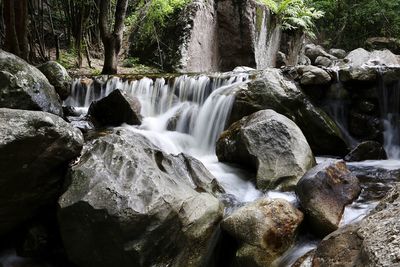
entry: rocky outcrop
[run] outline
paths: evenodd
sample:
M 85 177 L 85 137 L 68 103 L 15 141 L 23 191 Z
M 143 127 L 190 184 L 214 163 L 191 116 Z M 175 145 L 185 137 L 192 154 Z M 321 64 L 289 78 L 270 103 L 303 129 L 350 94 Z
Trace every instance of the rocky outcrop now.
M 324 70 L 320 68 L 311 65 L 307 66 L 302 65 L 296 67 L 296 70 L 299 75 L 300 83 L 303 85 L 321 85 L 329 83 L 331 80 L 331 76 Z
M 147 35 L 145 25 L 138 25 L 131 34 L 131 40 L 130 55 L 139 58 L 143 63 L 152 64 L 157 63 L 162 69 L 184 72 L 229 71 L 238 66 L 247 66 L 261 69 L 276 66 L 276 56 L 281 46 L 282 32 L 280 27 L 272 13 L 262 4 L 254 0 L 246 0 L 238 2 L 230 0 L 211 1 L 195 0 L 188 3 L 185 7 L 171 15 L 163 25 L 156 25 L 158 39 Z M 298 57 L 298 52 L 302 50 L 304 35 L 299 31 L 284 36 L 282 48 L 286 54 L 291 65 L 297 63 Z
M 6 233 L 33 216 L 37 209 L 42 206 L 56 200 L 60 191 L 68 164 L 79 155 L 83 144 L 83 138 L 80 132 L 55 115 L 43 112 L 8 109 L 0 108 L 0 115 L 0 169 L 0 218 L 0 237 Z
M 141 105 L 139 101 L 136 97 L 131 96 L 123 90 L 116 89 L 107 96 L 97 101 L 92 102 L 90 106 L 88 111 L 88 115 L 94 122 L 98 126 L 119 126 L 124 123 L 131 125 L 140 125 L 142 121 L 142 116 L 140 113 L 141 109 Z
M 165 154 L 140 134 L 122 128 L 95 140 L 86 147 L 79 163 L 73 166 L 69 174 L 70 184 L 60 199 L 59 221 L 63 242 L 70 260 L 80 266 L 207 266 L 209 252 L 213 249 L 219 222 L 222 218 L 223 210 L 220 201 L 214 196 L 220 189 L 215 179 L 198 160 L 182 154 L 174 156 Z
M 382 50 L 386 49 L 391 51 L 396 54 L 400 54 L 400 39 L 395 38 L 381 37 L 371 37 L 373 38 L 368 38 L 365 43 L 367 49 L 372 50 Z
M 313 44 L 309 44 L 305 46 L 305 55 L 310 59 L 312 63 L 314 63 L 316 59 L 320 56 L 326 57 L 332 60 L 336 59 L 337 58 L 333 56 L 326 52 L 324 48 L 321 46 Z
M 373 160 L 382 160 L 387 159 L 387 156 L 385 151 L 381 144 L 379 142 L 371 141 L 366 141 L 359 144 L 347 155 L 343 158 L 347 161 L 354 161 Z
M 54 61 L 49 61 L 39 66 L 38 68 L 46 77 L 49 81 L 51 85 L 53 85 L 56 91 L 62 100 L 64 100 L 71 94 L 72 79 L 69 75 L 67 71 L 63 66 L 58 63 Z
M 13 54 L 0 50 L 0 108 L 8 108 L 43 111 L 55 114 L 55 115 L 62 116 L 62 109 L 60 99 L 53 87 L 44 75 L 39 70 Z
M 358 179 L 350 173 L 343 161 L 326 161 L 309 170 L 299 181 L 296 188 L 296 193 L 299 198 L 302 207 L 305 213 L 306 217 L 314 232 L 323 236 L 337 230 L 345 206 L 353 201 L 359 194 L 361 190 Z
M 306 171 L 315 165 L 315 160 L 307 141 L 301 131 L 294 122 L 272 110 L 263 110 L 243 118 L 229 127 L 225 132 L 223 132 L 217 142 L 216 150 L 219 161 L 241 164 L 245 164 L 257 173 L 256 178 L 258 188 L 263 190 L 272 189 L 290 189 L 294 187 Z
M 239 248 L 236 253 L 235 262 L 240 266 L 271 266 L 272 262 L 285 252 L 293 243 L 295 239 L 297 229 L 303 218 L 303 214 L 286 201 L 281 199 L 269 200 L 271 199 L 260 199 L 256 201 L 248 204 L 237 210 L 231 215 L 224 219 L 221 227 L 239 242 Z
M 272 109 L 277 112 L 284 115 L 295 122 L 299 126 L 315 154 L 344 156 L 348 153 L 346 145 L 335 123 L 320 109 L 314 106 L 296 85 L 294 82 L 284 77 L 281 70 L 273 69 L 266 69 L 263 73 L 237 91 L 231 114 L 229 120 L 229 124 L 239 120 L 243 117 L 263 109 Z
M 347 226 L 334 232 L 325 238 L 319 245 L 315 253 L 313 261 L 313 266 L 354 266 L 358 267 L 365 266 L 397 266 L 400 258 L 400 251 L 398 245 L 400 241 L 399 231 L 400 225 L 398 218 L 400 214 L 399 184 L 391 192 L 366 219 L 356 224 Z

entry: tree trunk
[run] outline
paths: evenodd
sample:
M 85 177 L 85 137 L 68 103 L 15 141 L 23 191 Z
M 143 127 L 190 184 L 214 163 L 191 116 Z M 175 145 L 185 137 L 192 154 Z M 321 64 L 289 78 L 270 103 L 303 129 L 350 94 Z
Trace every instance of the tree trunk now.
M 104 0 L 99 2 L 99 26 L 103 44 L 104 46 L 104 63 L 103 67 L 102 74 L 116 74 L 118 65 L 118 56 L 120 51 L 124 26 L 124 21 L 128 4 L 128 0 L 118 0 L 116 5 L 115 16 L 115 21 L 112 33 L 109 30 L 108 24 L 108 20 L 110 9 L 110 0 Z
M 14 54 L 18 56 L 20 55 L 20 51 L 19 47 L 18 38 L 16 30 L 15 17 L 15 5 L 14 7 L 15 1 L 13 0 L 5 0 L 4 3 L 4 10 L 5 36 L 5 41 L 4 46 L 5 50 Z

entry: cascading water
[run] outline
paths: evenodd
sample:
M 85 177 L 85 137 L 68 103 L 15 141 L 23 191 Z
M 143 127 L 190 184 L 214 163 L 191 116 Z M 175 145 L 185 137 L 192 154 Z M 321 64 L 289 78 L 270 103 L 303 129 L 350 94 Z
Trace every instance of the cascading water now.
M 383 134 L 384 140 L 384 147 L 389 159 L 400 159 L 400 80 L 397 81 L 390 84 L 386 84 L 383 79 L 382 71 L 383 70 L 379 69 L 380 76 L 379 83 L 379 87 L 381 116 L 384 130 Z
M 337 66 L 331 68 L 335 76 L 336 83 L 332 84 L 329 97 L 325 105 L 328 113 L 329 113 L 336 123 L 340 130 L 344 139 L 349 147 L 354 147 L 358 143 L 356 139 L 352 137 L 348 130 L 348 122 L 347 118 L 348 114 L 348 107 L 347 109 L 348 104 L 343 98 L 343 92 L 345 91 L 342 83 L 340 80 L 339 71 L 339 67 L 335 67 Z
M 130 81 L 115 77 L 109 79 L 103 83 L 94 81 L 75 81 L 71 97 L 64 101 L 66 105 L 88 108 L 91 102 L 106 96 L 115 89 L 123 90 L 138 98 L 142 105 L 143 124 L 139 127 L 123 126 L 133 131 L 138 131 L 144 135 L 163 150 L 168 153 L 176 154 L 184 152 L 201 160 L 220 182 L 232 203 L 251 201 L 263 195 L 248 179 L 253 175 L 231 166 L 219 163 L 215 154 L 215 143 L 218 137 L 223 130 L 234 100 L 234 93 L 248 78 L 248 74 L 242 73 L 237 73 L 230 75 L 221 75 L 213 77 L 204 75 L 192 76 L 184 75 L 167 80 L 163 78 L 152 79 L 146 78 Z

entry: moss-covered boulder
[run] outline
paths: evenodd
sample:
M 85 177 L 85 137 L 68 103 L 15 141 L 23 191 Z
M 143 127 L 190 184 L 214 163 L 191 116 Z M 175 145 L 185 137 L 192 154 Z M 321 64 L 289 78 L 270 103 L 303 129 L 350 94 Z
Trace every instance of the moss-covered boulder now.
M 55 115 L 62 116 L 62 108 L 60 99 L 54 88 L 49 82 L 43 73 L 36 68 L 20 58 L 10 53 L 0 50 L 0 108 L 8 108 L 43 111 L 55 114 Z
M 46 77 L 49 81 L 54 87 L 56 91 L 62 100 L 64 100 L 71 94 L 72 79 L 69 75 L 67 71 L 63 66 L 58 63 L 54 61 L 49 61 L 39 66 L 38 68 Z

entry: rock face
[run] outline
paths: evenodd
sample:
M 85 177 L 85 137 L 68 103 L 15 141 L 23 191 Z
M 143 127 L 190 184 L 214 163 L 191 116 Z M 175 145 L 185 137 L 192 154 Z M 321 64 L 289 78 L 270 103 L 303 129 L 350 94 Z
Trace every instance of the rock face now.
M 55 115 L 62 116 L 62 109 L 60 100 L 53 86 L 48 81 L 46 77 L 39 70 L 13 54 L 0 50 L 0 108 L 8 108 L 43 111 L 55 114 Z
M 391 51 L 396 54 L 400 54 L 400 39 L 395 38 L 379 37 L 371 37 L 373 38 L 368 38 L 366 41 L 366 47 L 370 50 L 379 50 L 386 49 Z
M 130 53 L 133 57 L 137 57 L 143 62 L 149 64 L 156 62 L 164 69 L 185 72 L 229 71 L 238 66 L 247 66 L 259 69 L 276 66 L 276 56 L 280 48 L 282 36 L 282 32 L 275 18 L 265 6 L 254 0 L 246 0 L 238 2 L 230 0 L 211 1 L 201 0 L 190 1 L 187 6 L 170 16 L 165 25 L 158 28 L 157 35 L 163 42 L 159 43 L 153 38 L 145 36 L 143 24 L 138 26 L 132 33 Z M 297 33 L 290 36 L 288 35 L 283 38 L 285 52 L 290 63 L 296 63 L 299 52 L 302 48 L 302 42 L 305 36 L 301 33 Z
M 49 61 L 39 66 L 38 68 L 46 77 L 49 81 L 54 87 L 59 96 L 60 96 L 61 100 L 64 100 L 70 95 L 71 91 L 72 80 L 68 73 L 64 67 L 58 63 L 54 61 Z
M 56 199 L 59 193 L 69 162 L 79 155 L 83 144 L 83 138 L 80 132 L 55 115 L 43 112 L 8 109 L 0 108 L 0 115 L 0 169 L 0 218 L 0 237 L 25 220 L 31 217 L 38 208 Z
M 93 119 L 96 125 L 103 126 L 118 126 L 124 123 L 132 125 L 140 125 L 142 121 L 142 117 L 140 113 L 141 109 L 141 105 L 139 101 L 136 97 L 129 96 L 126 92 L 117 89 L 112 92 L 106 97 L 97 101 L 92 102 L 89 108 L 88 112 L 88 116 Z
M 182 154 L 175 156 L 165 154 L 141 135 L 122 128 L 96 140 L 87 146 L 78 164 L 73 166 L 69 176 L 71 183 L 67 190 L 60 199 L 59 222 L 66 251 L 71 261 L 80 266 L 207 266 L 208 256 L 215 243 L 215 232 L 222 217 L 223 210 L 219 201 L 213 194 L 219 190 L 217 182 L 198 160 Z
M 400 241 L 399 231 L 400 225 L 398 218 L 400 215 L 400 201 L 399 197 L 400 187 L 398 184 L 392 191 L 378 206 L 372 214 L 358 224 L 347 226 L 334 232 L 323 240 L 317 248 L 313 261 L 313 266 L 333 266 L 334 263 L 337 266 L 354 266 L 358 267 L 365 266 L 398 266 L 400 255 L 400 250 L 398 244 Z
M 385 151 L 381 144 L 377 142 L 373 141 L 366 141 L 361 143 L 356 147 L 347 155 L 343 158 L 347 161 L 354 161 L 373 160 L 382 160 L 387 159 L 387 156 Z
M 310 66 L 299 66 L 295 68 L 300 76 L 300 83 L 303 85 L 320 85 L 329 83 L 331 80 L 331 76 L 324 70 L 320 68 L 314 66 L 308 65 Z
M 306 217 L 311 225 L 313 230 L 318 234 L 323 235 L 329 234 L 337 229 L 345 206 L 353 201 L 359 194 L 361 190 L 358 179 L 350 173 L 343 161 L 328 161 L 318 165 L 306 173 L 299 181 L 296 188 L 296 193 L 299 198 L 301 205 L 305 212 Z
M 305 55 L 310 59 L 313 64 L 317 58 L 317 57 L 321 56 L 326 57 L 330 59 L 336 59 L 335 57 L 327 53 L 324 49 L 324 48 L 318 45 L 311 44 L 307 44 L 305 48 Z
M 232 107 L 232 111 L 229 120 L 230 124 L 241 119 L 243 117 L 263 109 L 272 109 L 294 121 L 302 131 L 315 154 L 326 155 L 336 155 L 343 156 L 348 153 L 346 145 L 335 123 L 320 109 L 314 106 L 294 83 L 294 82 L 284 77 L 281 71 L 276 69 L 266 69 L 261 75 L 238 90 L 235 100 Z
M 296 231 L 303 218 L 303 214 L 286 201 L 281 199 L 270 200 L 268 199 L 261 199 L 244 206 L 236 211 L 231 215 L 224 219 L 221 226 L 227 232 L 239 242 L 239 248 L 236 254 L 236 263 L 240 266 L 271 266 L 272 262 L 285 252 L 294 242 Z
M 242 164 L 246 164 L 252 169 L 256 171 L 257 188 L 265 190 L 270 189 L 288 189 L 293 188 L 306 171 L 315 165 L 315 159 L 305 137 L 295 123 L 284 116 L 279 114 L 272 110 L 263 110 L 243 118 L 229 127 L 218 139 L 216 149 L 219 161 Z

